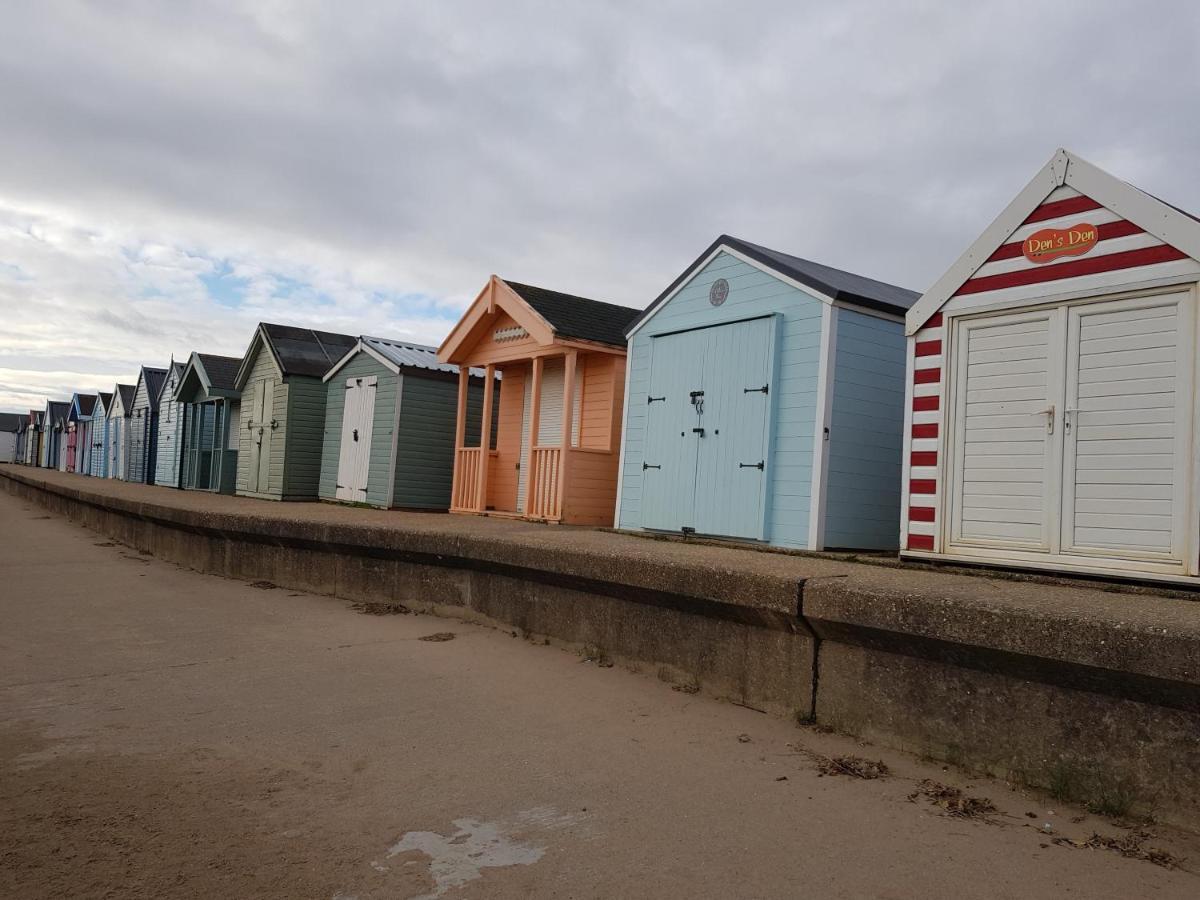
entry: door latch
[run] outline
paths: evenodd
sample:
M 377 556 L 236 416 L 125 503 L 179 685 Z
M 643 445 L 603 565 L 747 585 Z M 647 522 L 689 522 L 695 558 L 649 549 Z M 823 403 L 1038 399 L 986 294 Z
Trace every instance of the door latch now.
M 353 441 L 357 442 L 359 440 L 359 436 L 358 429 L 354 429 L 352 434 L 353 440 Z
M 701 427 L 692 428 L 692 432 L 697 434 L 701 437 L 705 437 L 705 429 Z
M 1041 411 L 1039 414 L 1043 414 L 1048 416 L 1047 423 L 1047 434 L 1054 434 L 1054 426 L 1056 410 L 1056 406 L 1052 404 L 1046 409 Z

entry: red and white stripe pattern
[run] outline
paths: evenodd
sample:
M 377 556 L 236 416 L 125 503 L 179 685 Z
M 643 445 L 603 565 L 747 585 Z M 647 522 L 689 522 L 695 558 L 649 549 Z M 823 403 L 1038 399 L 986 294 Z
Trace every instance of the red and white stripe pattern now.
M 944 360 L 943 312 L 964 312 L 987 305 L 1026 301 L 1032 304 L 1055 295 L 1084 293 L 1093 289 L 1098 294 L 1120 290 L 1121 285 L 1183 275 L 1200 275 L 1200 263 L 1071 187 L 1063 186 L 1051 192 L 1047 197 L 910 340 L 913 353 L 910 432 L 906 437 L 909 477 L 903 513 L 906 519 L 905 550 L 936 551 L 939 502 L 938 461 L 944 447 L 942 432 L 944 415 L 941 405 Z M 1028 261 L 1021 250 L 1024 240 L 1043 228 L 1065 228 L 1088 223 L 1098 228 L 1098 243 L 1086 254 L 1039 264 Z
M 913 341 L 913 383 L 911 387 L 910 433 L 906 437 L 909 478 L 905 514 L 907 518 L 907 550 L 934 550 L 938 480 L 938 457 L 943 414 L 940 404 L 943 362 L 943 315 L 937 312 L 915 335 Z

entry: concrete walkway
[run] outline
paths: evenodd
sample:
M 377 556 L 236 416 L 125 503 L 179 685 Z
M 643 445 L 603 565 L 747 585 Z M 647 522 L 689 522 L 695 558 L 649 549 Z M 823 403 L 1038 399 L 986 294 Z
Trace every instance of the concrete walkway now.
M 534 645 L 497 631 L 426 616 L 362 616 L 341 601 L 199 574 L 151 559 L 0 492 L 0 896 L 341 898 L 448 897 L 858 897 L 1192 898 L 1200 894 L 1200 877 L 1115 853 L 1052 843 L 1054 837 L 1129 836 L 1129 830 L 994 781 L 965 781 L 939 767 L 676 690 L 647 673 L 598 666 L 555 646 Z M 954 818 L 924 796 L 908 800 L 923 778 L 957 786 L 998 806 L 983 818 Z M 819 773 L 821 757 L 882 757 L 894 774 L 873 781 Z M 1195 840 L 1160 827 L 1140 845 L 1199 860 Z M 254 504 L 274 514 L 307 515 L 318 509 Z M 471 521 L 464 528 L 533 527 Z M 323 515 L 361 515 L 361 511 L 320 509 Z

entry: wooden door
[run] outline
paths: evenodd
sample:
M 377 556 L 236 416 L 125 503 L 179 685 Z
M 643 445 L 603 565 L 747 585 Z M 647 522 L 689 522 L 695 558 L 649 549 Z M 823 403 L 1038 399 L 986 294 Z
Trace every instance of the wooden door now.
M 274 430 L 272 426 L 273 416 L 275 379 L 264 379 L 256 383 L 251 399 L 250 416 L 247 424 L 250 431 L 250 444 L 246 470 L 247 474 L 247 491 L 264 494 L 270 490 L 270 475 L 271 449 Z
M 951 544 L 1050 552 L 1055 549 L 1060 489 L 1058 463 L 1061 432 L 1057 425 L 1062 389 L 1062 312 L 1051 310 L 991 316 L 963 321 L 956 325 L 952 407 L 953 413 L 950 536 Z
M 377 376 L 348 377 L 345 384 L 345 399 L 339 455 L 339 463 L 335 495 L 337 499 L 356 502 L 366 502 L 368 482 L 370 471 L 370 454 L 377 385 Z
M 676 531 L 696 528 L 696 478 L 700 422 L 704 406 L 704 365 L 709 342 L 705 330 L 652 337 L 649 396 L 630 401 L 647 403 L 644 447 L 642 463 L 641 523 L 644 528 Z
M 1064 552 L 1088 555 L 1183 562 L 1188 546 L 1188 527 L 1194 350 L 1193 306 L 1189 292 L 1074 306 L 1068 310 L 1061 545 Z

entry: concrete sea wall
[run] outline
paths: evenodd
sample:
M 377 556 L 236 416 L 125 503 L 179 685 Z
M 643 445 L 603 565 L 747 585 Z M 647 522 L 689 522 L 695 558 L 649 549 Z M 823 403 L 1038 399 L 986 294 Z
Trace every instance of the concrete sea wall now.
M 0 487 L 145 553 L 204 572 L 362 601 L 396 604 L 598 648 L 616 661 L 647 666 L 682 685 L 777 715 L 794 716 L 884 744 L 1028 784 L 1105 811 L 1149 812 L 1166 821 L 1200 828 L 1200 601 L 1101 589 L 875 566 L 476 518 L 396 513 L 308 504 L 279 507 L 241 498 L 208 496 L 2 465 Z

